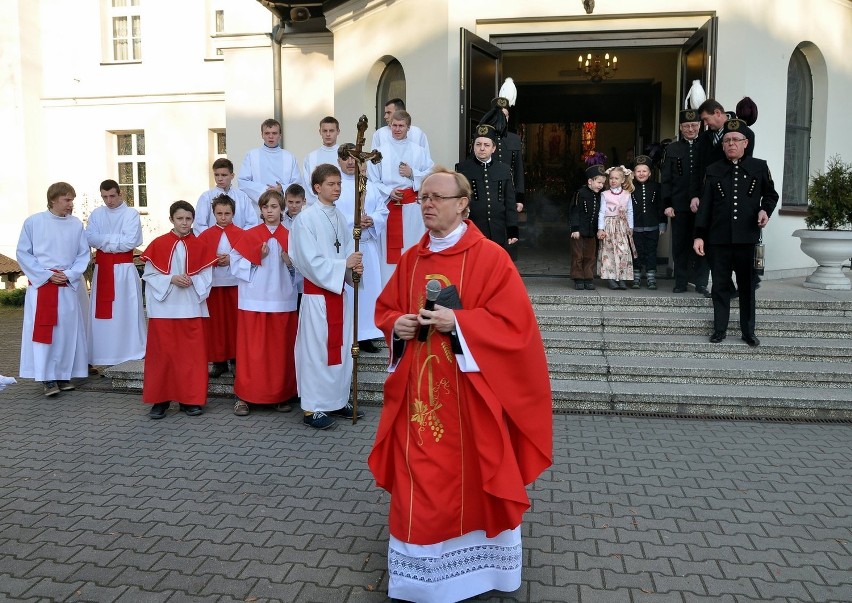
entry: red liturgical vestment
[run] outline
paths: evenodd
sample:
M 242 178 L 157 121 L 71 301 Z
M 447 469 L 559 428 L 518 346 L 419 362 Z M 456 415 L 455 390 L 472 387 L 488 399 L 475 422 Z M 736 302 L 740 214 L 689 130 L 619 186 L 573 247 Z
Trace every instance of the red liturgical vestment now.
M 525 287 L 509 256 L 500 246 L 488 240 L 468 221 L 467 230 L 454 246 L 439 252 L 429 251 L 429 234 L 405 254 L 376 305 L 376 322 L 391 343 L 394 323 L 401 314 L 417 313 L 424 304 L 425 284 L 433 278 L 458 289 L 462 309 L 455 310 L 456 322 L 479 372 L 463 372 L 451 347 L 450 335 L 431 330 L 425 342 L 407 341 L 399 363 L 385 383 L 383 410 L 369 464 L 379 486 L 391 492 L 390 531 L 393 536 L 408 543 L 427 545 L 445 541 L 481 529 L 490 538 L 519 525 L 529 502 L 524 488 L 552 463 L 552 406 L 549 376 L 541 337 Z

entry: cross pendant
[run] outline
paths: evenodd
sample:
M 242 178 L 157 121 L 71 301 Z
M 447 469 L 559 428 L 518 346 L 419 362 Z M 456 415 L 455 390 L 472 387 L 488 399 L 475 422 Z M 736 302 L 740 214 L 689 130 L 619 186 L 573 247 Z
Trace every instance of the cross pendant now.
M 338 254 L 341 246 L 341 243 L 336 239 L 334 243 L 335 249 L 336 247 L 336 251 Z

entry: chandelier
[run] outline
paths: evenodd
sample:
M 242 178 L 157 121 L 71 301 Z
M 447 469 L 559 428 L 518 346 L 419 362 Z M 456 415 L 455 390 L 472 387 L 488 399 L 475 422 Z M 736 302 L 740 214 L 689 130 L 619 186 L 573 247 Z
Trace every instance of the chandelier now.
M 617 56 L 613 55 L 611 59 L 607 52 L 602 60 L 600 55 L 593 55 L 589 52 L 585 58 L 581 54 L 578 58 L 578 64 L 577 69 L 583 73 L 590 80 L 594 82 L 599 82 L 613 77 L 618 68 L 618 61 Z

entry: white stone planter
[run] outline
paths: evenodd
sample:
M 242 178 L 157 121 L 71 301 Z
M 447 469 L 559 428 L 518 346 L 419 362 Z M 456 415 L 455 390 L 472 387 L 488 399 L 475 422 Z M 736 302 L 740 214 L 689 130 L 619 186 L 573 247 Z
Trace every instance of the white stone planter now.
M 803 283 L 805 288 L 834 290 L 852 290 L 852 283 L 843 273 L 841 267 L 852 255 L 852 231 L 836 231 L 800 229 L 793 232 L 793 236 L 800 238 L 800 245 L 803 252 L 817 262 L 819 266 Z

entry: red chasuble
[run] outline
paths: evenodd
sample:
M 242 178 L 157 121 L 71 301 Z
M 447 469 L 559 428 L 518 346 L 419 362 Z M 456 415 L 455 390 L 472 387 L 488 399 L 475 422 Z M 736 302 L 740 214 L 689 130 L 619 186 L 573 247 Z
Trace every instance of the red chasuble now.
M 425 284 L 432 279 L 457 286 L 463 309 L 455 311 L 456 320 L 481 372 L 465 373 L 459 369 L 447 335 L 432 330 L 425 342 L 408 341 L 399 364 L 385 383 L 384 404 L 374 446 L 368 462 L 379 486 L 391 492 L 390 531 L 399 540 L 422 545 L 438 543 L 480 529 L 490 537 L 518 526 L 529 503 L 525 487 L 552 463 L 552 402 L 548 369 L 539 329 L 525 288 L 508 254 L 498 245 L 486 239 L 470 221 L 459 243 L 437 254 L 428 250 L 428 232 L 403 258 L 377 302 L 375 320 L 390 342 L 394 323 L 401 314 L 417 313 L 424 303 Z

